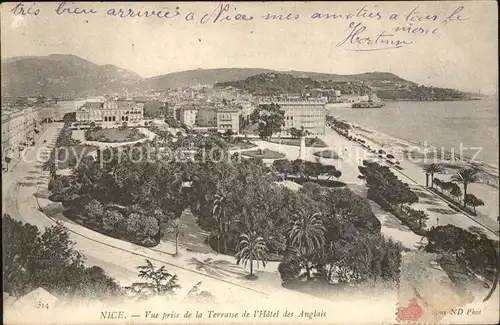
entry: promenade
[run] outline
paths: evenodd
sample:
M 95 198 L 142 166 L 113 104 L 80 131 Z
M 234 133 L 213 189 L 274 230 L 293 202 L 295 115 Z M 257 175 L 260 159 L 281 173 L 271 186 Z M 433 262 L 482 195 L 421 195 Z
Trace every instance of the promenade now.
M 402 171 L 394 168 L 376 155 L 364 148 L 358 143 L 347 139 L 341 136 L 335 131 L 328 127 L 323 139 L 329 146 L 337 148 L 340 147 L 344 149 L 344 152 L 350 153 L 352 159 L 343 161 L 350 163 L 352 168 L 357 169 L 362 163 L 363 159 L 370 159 L 384 165 L 389 166 L 396 176 L 404 182 L 409 184 L 419 198 L 419 202 L 411 206 L 415 209 L 420 209 L 429 214 L 429 219 L 426 224 L 428 228 L 434 226 L 450 224 L 466 229 L 473 227 L 486 234 L 493 239 L 498 240 L 498 223 L 488 220 L 478 220 L 462 212 L 458 212 L 449 208 L 448 203 L 425 187 L 425 174 L 422 170 L 421 166 L 407 160 L 401 160 Z M 396 234 L 392 231 L 388 231 L 383 227 L 382 231 L 399 241 L 405 243 L 411 243 L 410 235 L 404 232 Z M 366 144 L 372 148 L 377 150 L 388 147 L 366 139 Z M 382 217 L 380 213 L 376 214 L 380 221 L 386 220 L 387 216 Z M 390 220 L 391 223 L 401 223 L 397 218 L 392 217 L 397 220 Z M 363 135 L 357 134 L 358 137 Z

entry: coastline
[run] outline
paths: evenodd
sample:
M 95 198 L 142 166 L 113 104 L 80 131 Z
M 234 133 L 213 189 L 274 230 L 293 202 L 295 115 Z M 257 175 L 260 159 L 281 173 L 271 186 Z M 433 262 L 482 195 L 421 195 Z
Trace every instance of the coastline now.
M 478 169 L 492 177 L 499 177 L 499 166 L 497 165 L 482 161 L 472 161 L 472 158 L 464 154 L 461 157 L 458 153 L 454 153 L 446 150 L 440 150 L 436 147 L 431 145 L 425 146 L 420 142 L 414 140 L 408 139 L 385 133 L 372 129 L 361 123 L 357 123 L 342 119 L 338 120 L 342 120 L 351 125 L 353 129 L 361 133 L 360 135 L 369 139 L 373 142 L 381 146 L 389 144 L 395 147 L 399 147 L 404 150 L 409 147 L 421 149 L 422 151 L 427 150 L 429 157 L 427 158 L 432 158 L 431 152 L 435 150 L 437 154 L 437 159 L 442 158 L 440 155 L 447 157 L 454 157 L 450 161 L 444 160 L 442 162 L 447 164 L 468 165 Z
M 435 99 L 423 100 L 425 99 L 407 99 L 401 98 L 403 99 L 398 99 L 380 98 L 385 102 L 401 101 L 410 102 L 437 102 L 448 101 L 452 102 L 461 101 L 474 101 L 483 100 L 483 98 L 475 97 L 474 98 L 456 99 L 451 98 Z

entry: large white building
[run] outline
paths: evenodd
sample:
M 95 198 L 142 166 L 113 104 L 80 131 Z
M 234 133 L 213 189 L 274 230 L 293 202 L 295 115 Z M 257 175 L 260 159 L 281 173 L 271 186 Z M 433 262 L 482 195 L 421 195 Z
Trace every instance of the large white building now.
M 304 128 L 304 131 L 307 131 L 309 135 L 321 135 L 325 134 L 326 124 L 326 100 L 312 100 L 299 98 L 296 99 L 261 100 L 259 104 L 267 104 L 274 103 L 279 105 L 280 109 L 284 111 L 285 123 L 283 127 L 282 135 L 290 135 L 289 130 L 293 128 L 299 129 Z
M 138 103 L 132 100 L 112 100 L 108 101 L 104 101 L 88 102 L 78 109 L 76 113 L 76 118 L 77 122 L 121 122 L 138 121 L 143 120 L 144 114 L 144 103 Z
M 41 123 L 42 117 L 40 108 L 26 107 L 27 108 L 6 110 L 2 111 L 2 163 L 3 169 L 9 169 L 8 165 L 10 161 L 15 161 L 21 158 L 26 148 L 33 145 L 41 131 Z

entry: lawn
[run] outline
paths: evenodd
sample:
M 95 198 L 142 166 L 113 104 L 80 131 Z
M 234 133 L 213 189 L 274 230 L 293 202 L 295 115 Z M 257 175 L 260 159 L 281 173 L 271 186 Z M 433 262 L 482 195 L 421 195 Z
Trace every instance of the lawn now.
M 269 142 L 276 143 L 286 145 L 296 146 L 300 146 L 301 139 L 285 138 L 272 138 Z M 318 138 L 307 138 L 306 137 L 305 142 L 306 147 L 318 147 L 323 148 L 328 147 L 328 146 L 325 142 Z
M 318 151 L 320 152 L 315 152 L 314 155 L 320 158 L 333 159 L 338 159 L 340 158 L 336 152 L 328 149 L 329 150 Z
M 129 142 L 139 140 L 147 137 L 137 129 L 129 128 L 124 129 L 120 128 L 108 128 L 110 129 L 92 130 L 88 130 L 85 135 L 86 135 L 86 140 L 91 141 L 95 141 L 112 143 L 123 142 Z
M 267 149 L 257 149 L 259 150 L 254 150 L 246 151 L 242 152 L 241 155 L 255 158 L 268 159 L 281 159 L 286 157 L 285 154 L 275 151 Z
M 230 148 L 228 148 L 232 150 L 243 149 L 247 149 L 252 148 L 258 146 L 253 143 L 249 142 L 238 142 L 230 144 Z

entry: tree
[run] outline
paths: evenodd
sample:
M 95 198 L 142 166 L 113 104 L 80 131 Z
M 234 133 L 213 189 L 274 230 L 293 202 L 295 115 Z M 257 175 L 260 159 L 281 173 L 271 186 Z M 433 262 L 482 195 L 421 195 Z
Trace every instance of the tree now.
M 104 229 L 111 231 L 120 231 L 123 227 L 124 229 L 125 219 L 121 213 L 115 210 L 107 210 L 104 214 L 103 218 L 102 220 Z
M 167 231 L 169 233 L 170 233 L 174 234 L 175 238 L 175 256 L 179 255 L 178 254 L 179 237 L 183 235 L 184 233 L 185 228 L 183 224 L 181 223 L 180 219 L 174 219 L 176 220 L 172 220 Z
M 457 198 L 459 201 L 462 194 L 462 190 L 461 192 L 460 186 L 455 183 L 450 183 L 453 184 L 450 191 L 450 194 Z
M 75 244 L 70 240 L 68 231 L 59 225 L 46 228 L 41 234 L 35 226 L 16 221 L 8 215 L 3 215 L 2 220 L 3 240 L 3 271 L 4 291 L 14 296 L 19 297 L 37 288 L 42 287 L 55 295 L 73 295 L 91 298 L 117 296 L 120 292 L 120 287 L 115 281 L 104 273 L 102 269 L 88 268 L 84 266 L 84 256 L 73 248 Z
M 231 129 L 229 129 L 225 131 L 224 135 L 225 139 L 229 142 L 231 142 L 232 138 L 234 134 L 233 130 Z
M 424 211 L 420 210 L 416 210 L 409 208 L 409 217 L 413 220 L 414 220 L 418 223 L 419 227 L 423 228 L 425 225 L 425 221 L 429 219 L 429 215 Z
M 473 168 L 460 168 L 455 175 L 452 176 L 451 180 L 455 182 L 460 183 L 463 185 L 463 189 L 464 199 L 463 206 L 466 207 L 467 188 L 470 183 L 475 183 L 479 181 L 478 170 Z
M 164 265 L 159 268 L 157 268 L 146 258 L 146 265 L 137 266 L 138 272 L 138 277 L 147 281 L 148 282 L 137 282 L 132 284 L 128 289 L 135 295 L 136 299 L 146 299 L 155 296 L 163 296 L 173 294 L 175 290 L 180 288 L 181 286 L 177 283 L 178 279 L 177 275 L 172 274 L 168 272 Z
M 432 181 L 433 185 L 435 185 L 441 189 L 442 192 L 442 188 L 443 182 L 438 178 L 433 178 Z
M 328 176 L 327 180 L 329 180 L 332 176 L 338 179 L 342 174 L 340 170 L 337 170 L 335 166 L 331 165 L 326 165 L 324 166 L 323 167 L 323 172 Z
M 297 248 L 302 251 L 303 255 L 308 255 L 314 252 L 314 250 L 319 248 L 324 244 L 325 236 L 324 238 L 325 229 L 319 213 L 311 213 L 301 209 L 295 214 L 293 223 L 289 231 L 289 235 L 290 245 Z M 307 280 L 311 279 L 309 261 L 306 261 Z
M 291 138 L 300 138 L 300 136 L 298 134 L 299 130 L 297 128 L 293 127 L 288 130 L 289 134 L 293 137 Z
M 102 204 L 98 200 L 92 199 L 91 201 L 87 202 L 84 206 L 83 214 L 87 219 L 89 221 L 98 224 L 100 223 L 104 214 L 104 208 Z
M 305 165 L 306 165 L 304 161 L 300 159 L 295 159 L 297 160 L 292 161 L 292 169 L 294 174 L 300 176 L 301 180 L 306 174 L 306 169 Z
M 256 231 L 251 231 L 240 236 L 240 241 L 237 247 L 237 252 L 236 256 L 237 264 L 243 261 L 243 264 L 246 268 L 247 262 L 250 262 L 250 273 L 248 276 L 249 280 L 254 278 L 253 271 L 253 263 L 254 259 L 257 263 L 257 267 L 259 264 L 260 260 L 264 266 L 264 268 L 268 259 L 267 254 L 267 247 L 263 237 L 257 235 Z
M 273 165 L 277 172 L 284 174 L 285 179 L 287 178 L 288 174 L 293 172 L 293 168 L 292 164 L 289 160 L 285 159 L 278 159 L 273 161 Z
M 431 179 L 431 188 L 433 188 L 434 180 L 434 174 L 439 173 L 443 171 L 443 167 L 441 165 L 432 163 L 424 167 L 423 169 L 425 173 L 430 175 Z
M 266 104 L 260 105 L 259 110 L 259 124 L 258 128 L 259 130 L 259 134 L 261 138 L 268 138 L 269 141 L 273 134 L 280 131 L 284 123 L 284 111 L 280 109 L 279 105 L 272 103 L 270 104 Z
M 131 213 L 128 217 L 126 227 L 128 233 L 132 233 L 136 235 L 141 239 L 145 239 L 153 237 L 158 234 L 159 230 L 158 222 L 153 216 L 145 215 L 141 215 L 137 213 Z
M 298 139 L 305 135 L 307 131 L 304 131 L 304 127 L 301 127 L 301 129 L 298 129 L 294 127 L 293 127 L 289 129 L 289 132 L 292 137 Z
M 445 253 L 461 261 L 455 264 L 462 268 L 462 273 L 469 273 L 470 270 L 486 279 L 493 279 L 493 284 L 490 291 L 483 301 L 488 300 L 497 287 L 498 277 L 498 273 L 500 270 L 498 245 L 498 241 L 494 241 L 483 234 L 472 233 L 459 227 L 451 225 L 433 227 L 428 233 L 428 243 L 425 248 L 426 252 L 437 253 Z
M 476 211 L 476 207 L 479 206 L 484 206 L 484 201 L 483 201 L 472 194 L 467 194 L 464 199 L 465 199 L 465 204 L 473 207 L 474 211 L 475 213 Z

